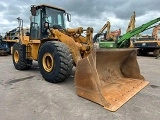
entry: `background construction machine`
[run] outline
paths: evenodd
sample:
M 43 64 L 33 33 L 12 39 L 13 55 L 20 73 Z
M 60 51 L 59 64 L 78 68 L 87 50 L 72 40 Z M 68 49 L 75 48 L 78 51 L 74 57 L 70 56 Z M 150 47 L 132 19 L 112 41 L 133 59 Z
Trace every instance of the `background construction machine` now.
M 136 15 L 134 10 L 132 17 L 131 15 L 130 21 L 127 28 L 126 33 L 134 29 L 135 29 L 135 25 L 136 19 L 135 21 Z M 135 47 L 133 45 L 133 41 L 130 40 L 130 46 L 128 47 Z
M 160 51 L 160 38 L 158 34 L 159 34 L 160 29 L 160 25 L 155 25 L 157 26 L 153 26 L 152 36 L 141 37 L 135 38 L 134 37 L 134 41 L 133 43 L 135 48 L 139 48 L 138 51 L 138 55 L 147 55 L 149 52 L 153 52 L 153 56 L 155 56 L 159 55 Z
M 2 36 L 0 34 L 0 56 L 6 56 L 8 51 L 8 46 L 6 42 L 4 42 Z
M 103 106 L 108 110 L 115 111 L 145 86 L 149 83 L 144 80 L 143 76 L 141 76 L 138 64 L 136 58 L 136 49 L 112 49 L 114 50 L 101 49 L 95 50 L 93 46 L 93 42 L 92 38 L 93 30 L 91 27 L 84 29 L 81 27 L 74 29 L 65 29 L 65 20 L 64 18 L 66 14 L 69 22 L 71 15 L 67 13 L 63 9 L 47 5 L 31 5 L 31 15 L 30 34 L 25 36 L 23 29 L 23 23 L 22 19 L 18 18 L 19 24 L 19 28 L 21 32 L 19 38 L 19 42 L 14 44 L 12 56 L 14 65 L 16 69 L 21 70 L 25 70 L 30 68 L 32 64 L 32 60 L 38 61 L 39 69 L 43 78 L 49 82 L 58 83 L 56 82 L 61 82 L 68 78 L 72 70 L 73 64 L 76 66 L 75 79 L 74 77 L 77 93 L 78 95 L 85 98 L 97 103 Z M 86 32 L 86 36 L 82 36 L 82 32 Z
M 135 21 L 136 15 L 134 10 L 132 17 L 131 15 L 131 17 L 127 28 L 126 33 L 134 29 L 135 29 L 135 25 L 136 19 Z
M 98 42 L 98 46 L 101 48 L 106 48 L 104 47 L 108 48 L 111 47 L 115 47 L 115 43 L 114 45 L 113 42 L 114 40 L 114 44 L 118 39 L 120 36 L 121 38 L 121 29 L 120 29 L 110 32 L 110 26 L 111 26 L 109 21 L 107 21 L 107 23 L 102 27 L 100 31 L 96 34 L 95 35 L 93 39 L 94 42 Z M 135 27 L 135 19 L 136 15 L 134 11 L 133 14 L 130 19 L 128 26 L 126 30 L 126 33 L 134 29 Z M 133 47 L 133 44 L 131 40 L 129 46 L 132 47 Z M 104 34 L 104 31 L 107 27 L 107 30 Z M 112 46 L 107 46 L 110 45 Z
M 152 28 L 151 24 L 152 25 L 160 21 L 160 17 L 158 18 L 157 18 L 146 23 L 136 28 L 132 27 L 132 30 L 130 30 L 126 33 L 121 36 L 115 41 L 111 41 L 99 42 L 99 47 L 102 48 L 127 48 L 133 46 L 131 47 L 135 46 L 135 44 L 136 42 L 131 41 L 133 42 L 131 42 L 130 38 L 142 32 Z M 158 46 L 157 43 L 156 45 Z M 135 21 L 134 19 L 133 21 Z M 132 43 L 132 45 L 130 44 Z
M 1 33 L 0 40 L 0 55 L 2 56 L 6 55 L 11 54 L 11 49 L 14 43 L 18 42 L 19 40 L 19 34 L 20 32 L 18 28 L 14 28 L 16 29 L 12 29 L 12 30 L 5 33 Z M 28 30 L 30 29 L 26 28 L 23 30 L 25 33 L 30 32 Z
M 106 40 L 109 41 L 113 41 L 114 39 L 114 42 L 117 38 L 117 37 L 121 35 L 121 29 L 120 29 L 113 31 L 110 32 L 110 29 L 111 25 L 109 21 L 108 20 L 106 24 L 104 24 L 104 25 L 100 30 L 99 32 L 94 35 L 93 41 L 95 42 L 106 41 Z M 106 28 L 107 30 L 104 32 L 104 31 Z M 103 36 L 102 38 L 100 37 Z
M 6 51 L 9 55 L 11 53 L 11 49 L 14 44 L 15 43 L 19 41 L 19 33 L 22 31 L 18 31 L 21 29 L 18 28 L 16 28 L 11 30 L 7 32 L 6 32 L 2 39 L 3 43 L 5 44 L 7 48 L 6 47 Z M 24 35 L 25 33 L 27 35 L 29 32 L 29 28 L 23 28 Z

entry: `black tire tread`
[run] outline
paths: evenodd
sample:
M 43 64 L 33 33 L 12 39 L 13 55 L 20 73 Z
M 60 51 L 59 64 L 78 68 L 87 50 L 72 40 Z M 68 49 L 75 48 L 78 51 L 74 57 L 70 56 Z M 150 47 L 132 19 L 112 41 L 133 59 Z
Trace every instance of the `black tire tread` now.
M 45 79 L 49 82 L 55 83 L 64 81 L 66 79 L 70 76 L 73 66 L 73 62 L 72 55 L 69 50 L 67 46 L 63 43 L 58 41 L 49 41 L 45 43 L 43 44 L 45 45 L 42 45 L 39 51 L 42 51 L 40 50 L 44 47 L 42 46 L 52 45 L 52 47 L 55 47 L 60 59 L 60 65 L 59 72 L 56 76 L 56 77 L 48 79 L 47 80 L 41 71 L 41 73 L 44 79 Z
M 31 60 L 24 58 L 23 59 L 23 54 L 24 54 L 26 53 L 23 53 L 22 46 L 20 43 L 15 43 L 13 46 L 13 53 L 16 49 L 19 53 L 19 58 L 20 56 L 19 61 L 20 62 L 16 63 L 14 61 L 14 56 L 13 58 L 14 54 L 14 52 L 12 56 L 12 57 L 14 65 L 17 70 L 26 70 L 30 69 L 32 64 L 32 60 Z

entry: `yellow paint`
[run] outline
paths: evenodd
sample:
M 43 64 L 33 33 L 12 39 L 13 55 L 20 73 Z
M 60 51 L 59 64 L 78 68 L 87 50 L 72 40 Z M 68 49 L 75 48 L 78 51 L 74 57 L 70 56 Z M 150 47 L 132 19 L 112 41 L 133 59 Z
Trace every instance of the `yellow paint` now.
M 19 53 L 16 49 L 14 52 L 14 62 L 17 63 L 18 63 L 19 59 Z
M 38 54 L 40 43 L 31 43 L 33 44 L 29 43 L 31 54 L 31 56 L 30 56 L 33 60 L 37 60 L 38 58 Z
M 50 72 L 53 70 L 54 65 L 54 61 L 53 56 L 49 53 L 48 52 L 44 54 L 42 59 L 42 63 L 43 67 L 45 70 L 45 71 Z

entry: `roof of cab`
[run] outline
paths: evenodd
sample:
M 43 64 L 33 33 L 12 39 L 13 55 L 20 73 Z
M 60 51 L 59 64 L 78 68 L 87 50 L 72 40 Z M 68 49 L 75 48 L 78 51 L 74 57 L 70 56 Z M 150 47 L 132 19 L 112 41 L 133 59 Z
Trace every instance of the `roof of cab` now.
M 36 5 L 36 7 L 40 7 L 43 6 L 52 8 L 66 12 L 65 11 L 65 10 L 61 8 L 53 6 L 52 6 L 45 4 L 39 4 L 41 5 Z

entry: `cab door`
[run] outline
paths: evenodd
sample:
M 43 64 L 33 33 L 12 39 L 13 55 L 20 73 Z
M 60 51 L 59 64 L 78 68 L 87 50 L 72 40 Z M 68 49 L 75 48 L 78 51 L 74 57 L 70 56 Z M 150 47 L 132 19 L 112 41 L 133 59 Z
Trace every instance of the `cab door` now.
M 41 35 L 41 11 L 39 8 L 36 12 L 36 16 L 32 16 L 31 20 L 31 24 L 30 27 L 31 25 L 30 32 L 30 40 L 36 40 L 40 39 Z

